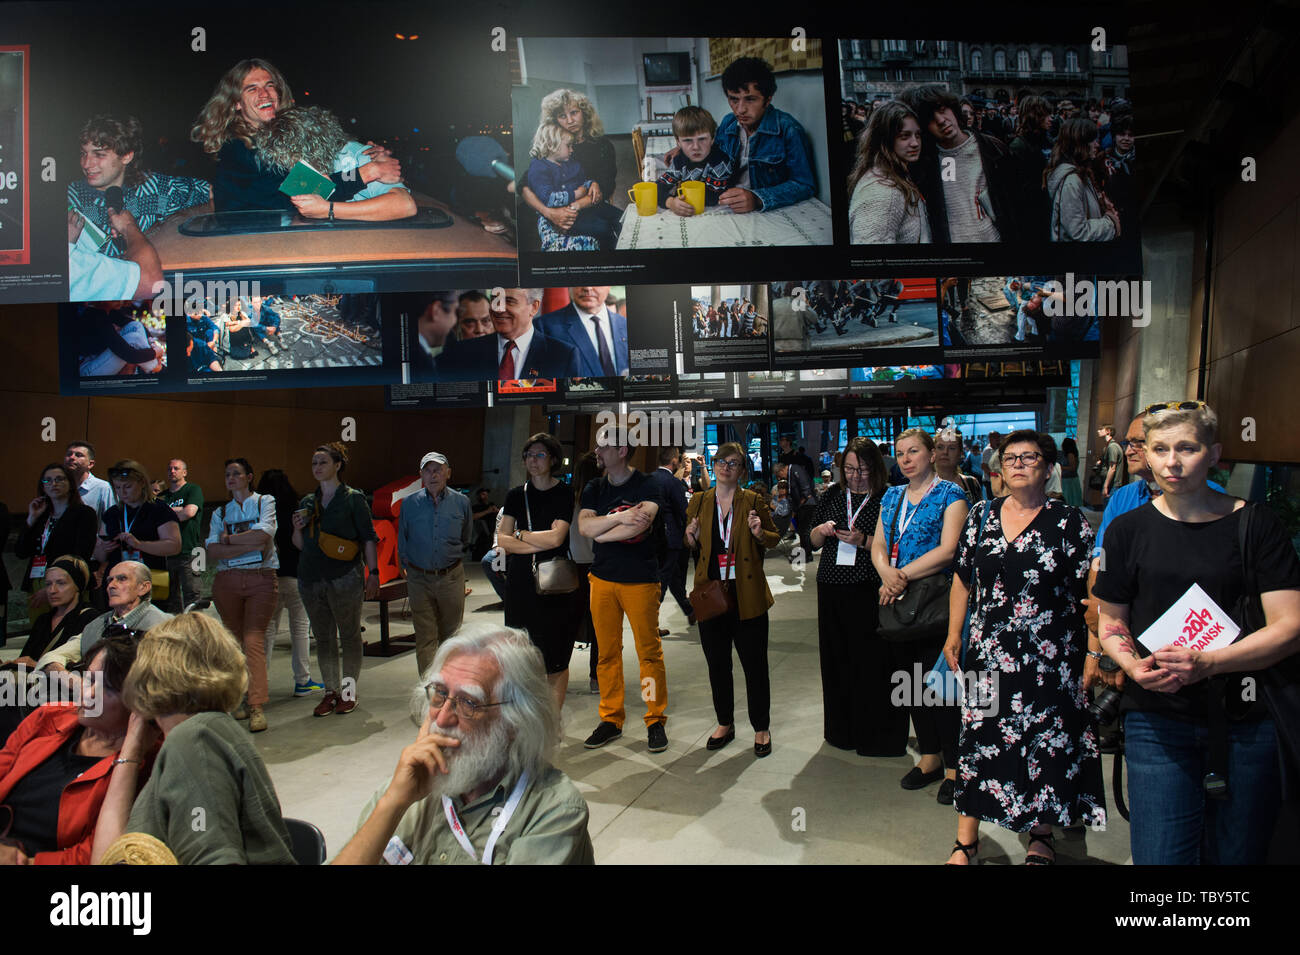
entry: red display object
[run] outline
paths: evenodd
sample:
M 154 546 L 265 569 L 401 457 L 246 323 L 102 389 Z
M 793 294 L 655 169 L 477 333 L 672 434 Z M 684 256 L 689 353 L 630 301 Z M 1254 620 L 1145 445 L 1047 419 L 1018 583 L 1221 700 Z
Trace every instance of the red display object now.
M 402 499 L 420 488 L 420 477 L 416 475 L 399 478 L 374 491 L 372 506 L 372 520 L 378 539 L 378 565 L 381 586 L 400 577 L 397 545 L 398 519 L 400 514 Z

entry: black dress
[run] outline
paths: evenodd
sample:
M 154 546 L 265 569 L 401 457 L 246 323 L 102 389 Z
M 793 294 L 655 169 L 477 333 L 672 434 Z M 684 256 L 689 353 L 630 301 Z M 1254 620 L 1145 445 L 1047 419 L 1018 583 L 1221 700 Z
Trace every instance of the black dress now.
M 548 674 L 564 672 L 568 669 L 574 643 L 583 620 L 578 613 L 575 594 L 537 595 L 532 570 L 534 557 L 539 561 L 568 556 L 567 538 L 560 547 L 533 555 L 507 554 L 505 596 L 505 622 L 507 626 L 525 629 L 534 643 L 542 652 Z M 530 483 L 527 487 L 527 510 L 525 506 L 524 486 L 512 489 L 507 496 L 503 512 L 515 519 L 515 528 L 523 530 L 548 531 L 556 519 L 568 522 L 573 519 L 573 489 L 561 481 L 547 491 L 539 491 Z M 527 513 L 531 511 L 531 525 Z
M 1051 498 L 1013 542 L 1006 541 L 1000 519 L 1006 498 L 974 506 L 961 534 L 956 572 L 972 591 L 969 643 L 962 669 L 977 674 L 963 701 L 955 803 L 958 811 L 1021 833 L 1041 824 L 1072 826 L 1104 820 L 1104 787 L 1096 735 L 1080 682 L 1088 643 L 1082 607 L 1093 544 L 1093 531 L 1079 510 Z M 983 534 L 976 540 L 982 511 L 990 507 Z
M 829 537 L 823 544 L 817 575 L 819 644 L 824 707 L 824 737 L 830 745 L 866 756 L 901 756 L 907 751 L 908 711 L 891 703 L 891 669 L 888 648 L 876 635 L 880 579 L 865 544 L 858 547 L 853 565 L 837 564 L 839 541 Z M 843 485 L 833 485 L 818 498 L 811 527 L 833 520 L 840 528 L 848 526 L 848 503 Z M 875 530 L 882 497 L 874 496 L 862 508 L 852 525 L 869 537 Z M 853 507 L 857 511 L 862 497 L 854 494 Z

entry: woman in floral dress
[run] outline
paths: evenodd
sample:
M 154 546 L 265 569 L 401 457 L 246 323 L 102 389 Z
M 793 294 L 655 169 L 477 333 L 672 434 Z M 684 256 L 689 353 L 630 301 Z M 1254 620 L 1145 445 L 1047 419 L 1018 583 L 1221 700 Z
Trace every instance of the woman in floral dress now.
M 952 864 L 967 864 L 976 860 L 981 819 L 1030 836 L 1025 864 L 1053 864 L 1055 857 L 1051 827 L 1104 822 L 1104 792 L 1099 752 L 1081 681 L 1088 642 L 1082 607 L 1094 534 L 1079 509 L 1046 497 L 1045 485 L 1055 452 L 1032 431 L 1015 431 L 1005 439 L 998 451 L 1009 496 L 975 505 L 963 529 L 952 590 L 949 637 L 943 651 L 953 672 L 960 672 L 961 630 L 969 598 L 970 616 L 969 644 L 963 663 L 968 674 L 959 745 L 955 804 L 960 814 Z

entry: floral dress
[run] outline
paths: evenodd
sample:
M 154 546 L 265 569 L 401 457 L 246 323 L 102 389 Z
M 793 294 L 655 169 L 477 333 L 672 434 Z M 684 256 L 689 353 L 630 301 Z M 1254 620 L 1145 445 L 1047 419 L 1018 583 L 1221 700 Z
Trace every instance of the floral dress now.
M 958 811 L 1021 833 L 1043 823 L 1067 826 L 1104 823 L 1104 789 L 1097 739 L 1080 682 L 1088 643 L 1083 607 L 1094 533 L 1079 510 L 1051 498 L 1014 541 L 1007 542 L 999 516 L 1006 498 L 977 504 L 969 516 L 960 539 L 956 572 L 972 592 L 969 644 L 963 664 L 967 679 L 962 715 L 955 803 Z M 982 511 L 990 507 L 982 536 L 978 533 Z

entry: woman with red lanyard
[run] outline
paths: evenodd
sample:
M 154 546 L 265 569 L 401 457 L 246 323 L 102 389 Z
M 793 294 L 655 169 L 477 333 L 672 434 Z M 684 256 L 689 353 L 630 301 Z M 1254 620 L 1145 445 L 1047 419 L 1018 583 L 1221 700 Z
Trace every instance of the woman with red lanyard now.
M 935 447 L 932 437 L 920 428 L 905 430 L 896 440 L 896 462 L 908 484 L 888 488 L 882 500 L 872 548 L 872 560 L 882 580 L 879 602 L 882 607 L 900 598 L 911 583 L 940 573 L 950 577 L 961 531 L 969 510 L 964 490 L 951 482 L 941 479 L 934 469 Z M 909 791 L 923 788 L 947 775 L 936 796 L 938 803 L 951 805 L 954 797 L 960 712 L 956 705 L 925 706 L 922 685 L 913 685 L 908 709 L 921 753 L 920 763 L 901 779 L 901 786 Z M 908 639 L 890 643 L 891 671 L 904 673 L 916 683 L 914 674 L 927 672 L 936 662 L 946 640 L 946 631 L 932 638 Z
M 84 504 L 76 490 L 76 481 L 64 464 L 54 463 L 44 467 L 38 486 L 38 496 L 29 503 L 28 515 L 15 547 L 15 554 L 21 558 L 30 558 L 21 588 L 30 593 L 29 612 L 43 612 L 50 604 L 44 592 L 46 570 L 57 556 L 70 555 L 89 561 L 94 550 L 98 521 L 94 509 Z
M 734 441 L 721 445 L 714 457 L 715 487 L 692 496 L 687 509 L 687 524 L 683 539 L 685 546 L 698 551 L 695 576 L 696 589 L 712 579 L 727 582 L 735 601 L 726 612 L 709 620 L 699 619 L 700 641 L 705 654 L 718 725 L 706 743 L 707 750 L 720 749 L 735 738 L 734 703 L 731 654 L 733 642 L 745 674 L 748 716 L 755 733 L 754 752 L 759 759 L 772 753 L 769 728 L 770 688 L 767 656 L 768 634 L 768 610 L 774 602 L 763 571 L 764 552 L 778 543 L 779 535 L 766 504 L 755 492 L 738 488 L 750 462 L 742 446 Z

